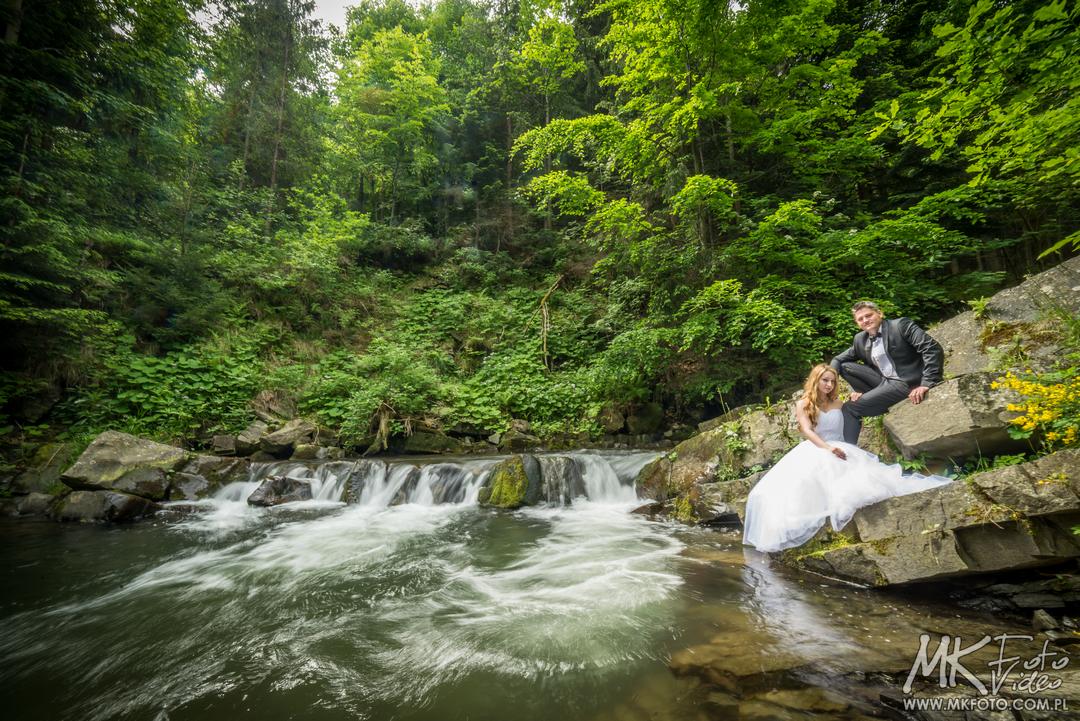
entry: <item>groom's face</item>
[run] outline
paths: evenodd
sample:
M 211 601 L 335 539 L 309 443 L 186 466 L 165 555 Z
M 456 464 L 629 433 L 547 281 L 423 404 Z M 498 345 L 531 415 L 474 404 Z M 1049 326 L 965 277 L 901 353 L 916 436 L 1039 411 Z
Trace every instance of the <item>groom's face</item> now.
M 861 330 L 865 331 L 871 335 L 875 335 L 883 319 L 883 315 L 879 312 L 871 308 L 861 308 L 853 312 L 855 322 Z

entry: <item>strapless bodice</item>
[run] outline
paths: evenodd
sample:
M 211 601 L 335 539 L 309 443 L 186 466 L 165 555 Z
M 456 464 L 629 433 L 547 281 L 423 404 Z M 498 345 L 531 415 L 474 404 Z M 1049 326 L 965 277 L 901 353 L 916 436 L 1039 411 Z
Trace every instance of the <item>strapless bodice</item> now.
M 814 430 L 820 438 L 828 442 L 834 442 L 843 441 L 844 437 L 843 433 L 844 421 L 841 409 L 836 409 L 825 411 L 820 414 Z

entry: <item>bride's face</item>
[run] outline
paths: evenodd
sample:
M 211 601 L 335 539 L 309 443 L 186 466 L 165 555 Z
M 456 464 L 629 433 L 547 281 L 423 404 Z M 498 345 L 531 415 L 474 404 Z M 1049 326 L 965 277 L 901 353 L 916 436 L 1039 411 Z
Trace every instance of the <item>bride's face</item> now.
M 831 397 L 836 388 L 837 383 L 836 376 L 830 372 L 825 372 L 820 378 L 818 382 L 818 390 L 820 395 L 824 397 Z

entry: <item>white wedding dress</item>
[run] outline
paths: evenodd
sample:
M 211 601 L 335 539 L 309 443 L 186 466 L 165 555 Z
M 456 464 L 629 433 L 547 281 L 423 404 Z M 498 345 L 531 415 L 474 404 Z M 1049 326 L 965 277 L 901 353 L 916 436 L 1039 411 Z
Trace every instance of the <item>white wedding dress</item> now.
M 820 414 L 815 431 L 825 441 L 844 450 L 847 456 L 846 461 L 806 440 L 794 447 L 762 478 L 749 495 L 745 513 L 744 542 L 762 551 L 771 552 L 801 545 L 813 537 L 828 519 L 834 530 L 840 530 L 849 522 L 857 509 L 884 499 L 925 490 L 949 483 L 951 479 L 941 476 L 903 475 L 900 465 L 885 465 L 875 455 L 843 441 L 843 416 L 839 408 Z

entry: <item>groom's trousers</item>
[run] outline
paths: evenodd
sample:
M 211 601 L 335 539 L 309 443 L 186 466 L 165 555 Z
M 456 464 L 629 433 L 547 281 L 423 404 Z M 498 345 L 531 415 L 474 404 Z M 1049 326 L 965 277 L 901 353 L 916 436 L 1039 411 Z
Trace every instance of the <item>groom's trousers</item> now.
M 863 394 L 858 400 L 845 402 L 842 407 L 844 419 L 844 440 L 856 446 L 861 431 L 863 418 L 882 415 L 888 411 L 890 407 L 907 397 L 910 391 L 908 384 L 898 379 L 886 379 L 875 367 L 853 362 L 841 363 L 840 374 L 851 386 L 855 391 Z

